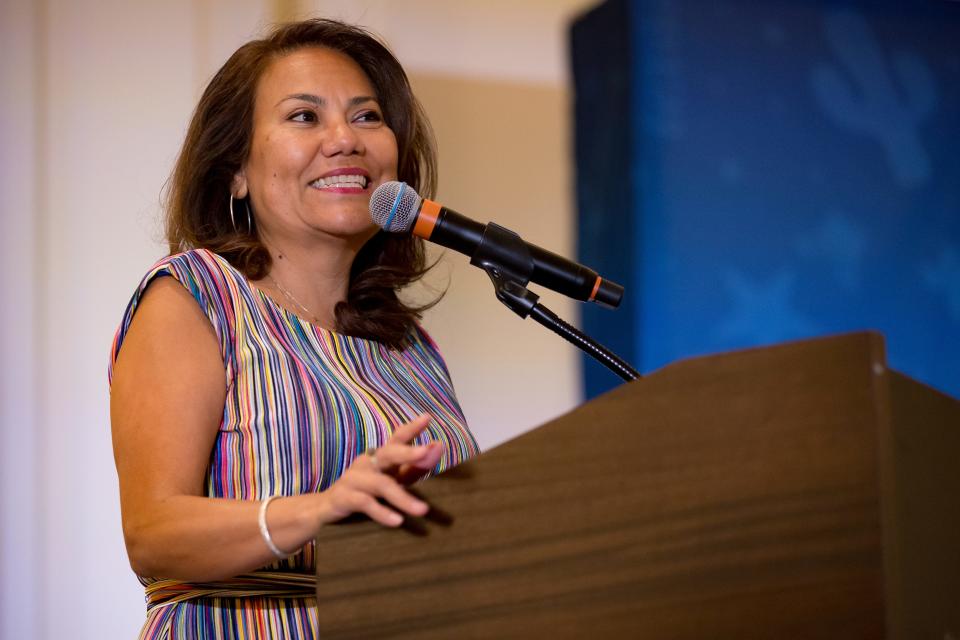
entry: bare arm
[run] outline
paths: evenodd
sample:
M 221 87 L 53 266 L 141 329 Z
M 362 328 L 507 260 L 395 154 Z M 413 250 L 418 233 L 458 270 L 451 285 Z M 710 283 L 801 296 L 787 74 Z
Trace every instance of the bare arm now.
M 111 397 L 111 417 L 115 460 L 118 472 L 124 534 L 131 565 L 137 574 L 197 581 L 221 579 L 246 572 L 275 561 L 258 531 L 258 502 L 203 497 L 203 482 L 223 412 L 226 390 L 224 367 L 213 328 L 189 293 L 171 278 L 156 279 L 145 294 L 128 331 L 114 369 Z M 387 526 L 398 526 L 403 519 L 398 512 L 423 515 L 428 507 L 405 491 L 391 474 L 383 473 L 364 455 L 327 491 L 273 500 L 268 511 L 268 528 L 277 547 L 293 552 L 314 538 L 321 526 L 360 511 Z M 423 416 L 397 429 L 390 441 L 378 451 L 377 464 L 402 476 L 412 470 L 433 468 L 442 453 L 440 445 L 409 446 L 414 437 L 424 429 L 429 419 Z M 377 496 L 385 499 L 396 511 L 377 502 Z

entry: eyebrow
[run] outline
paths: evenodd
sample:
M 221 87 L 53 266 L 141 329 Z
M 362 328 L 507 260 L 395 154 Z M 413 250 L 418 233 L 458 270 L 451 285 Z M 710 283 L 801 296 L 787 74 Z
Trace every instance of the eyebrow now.
M 299 93 L 289 95 L 279 101 L 276 106 L 278 106 L 284 102 L 290 100 L 298 100 L 308 102 L 318 107 L 326 107 L 326 100 L 319 96 L 313 94 Z M 348 101 L 348 107 L 352 107 L 369 102 L 376 102 L 376 98 L 372 96 L 355 96 Z

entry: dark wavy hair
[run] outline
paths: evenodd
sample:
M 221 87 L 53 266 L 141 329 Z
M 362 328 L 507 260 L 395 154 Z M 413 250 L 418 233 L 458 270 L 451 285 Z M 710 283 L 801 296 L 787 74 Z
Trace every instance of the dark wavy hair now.
M 201 97 L 167 187 L 166 234 L 171 254 L 202 247 L 223 256 L 250 280 L 264 278 L 271 265 L 271 257 L 253 228 L 248 228 L 243 200 L 237 203 L 237 227 L 232 223 L 229 202 L 231 183 L 250 153 L 253 129 L 253 111 L 258 82 L 271 61 L 305 47 L 322 47 L 344 53 L 357 63 L 372 83 L 386 122 L 396 136 L 398 151 L 398 179 L 431 198 L 436 190 L 436 150 L 430 125 L 397 58 L 375 37 L 361 28 L 325 18 L 278 25 L 267 37 L 247 43 L 237 50 L 214 76 Z M 399 290 L 420 278 L 426 271 L 423 241 L 413 236 L 388 234 L 380 230 L 359 252 L 352 266 L 347 298 L 335 306 L 337 332 L 376 340 L 400 349 L 421 312 L 436 302 L 417 307 L 407 305 L 397 296 Z

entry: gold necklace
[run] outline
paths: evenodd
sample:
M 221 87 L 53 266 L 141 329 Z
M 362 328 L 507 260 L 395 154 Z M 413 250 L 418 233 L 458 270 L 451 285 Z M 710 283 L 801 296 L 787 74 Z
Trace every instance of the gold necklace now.
M 319 324 L 318 318 L 313 313 L 297 300 L 295 296 L 280 284 L 271 274 L 267 274 L 267 277 L 271 282 L 288 300 L 290 302 L 304 312 L 309 321 L 315 324 Z

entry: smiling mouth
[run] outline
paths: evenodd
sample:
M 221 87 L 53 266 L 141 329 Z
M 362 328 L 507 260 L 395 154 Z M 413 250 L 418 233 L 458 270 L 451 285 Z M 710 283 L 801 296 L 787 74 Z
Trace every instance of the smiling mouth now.
M 336 188 L 352 188 L 365 189 L 369 181 L 366 176 L 358 174 L 344 174 L 320 178 L 310 183 L 310 186 L 317 189 Z

